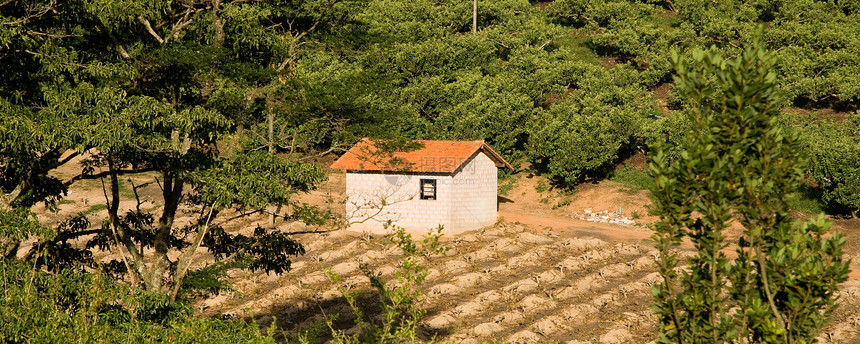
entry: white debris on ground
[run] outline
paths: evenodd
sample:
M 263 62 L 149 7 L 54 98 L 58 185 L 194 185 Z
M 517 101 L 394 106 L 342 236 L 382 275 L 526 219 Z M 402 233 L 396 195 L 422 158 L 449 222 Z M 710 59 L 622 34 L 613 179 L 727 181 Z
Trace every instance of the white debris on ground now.
M 615 224 L 633 226 L 638 226 L 634 220 L 624 216 L 621 216 L 621 206 L 617 211 L 611 212 L 607 210 L 595 212 L 590 209 L 584 209 L 582 214 L 576 214 L 578 218 L 586 221 L 593 222 Z

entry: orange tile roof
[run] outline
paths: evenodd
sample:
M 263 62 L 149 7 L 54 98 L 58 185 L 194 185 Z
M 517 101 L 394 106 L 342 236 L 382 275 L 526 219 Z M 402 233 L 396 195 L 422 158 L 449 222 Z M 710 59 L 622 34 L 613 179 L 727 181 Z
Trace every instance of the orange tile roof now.
M 360 171 L 431 173 L 453 173 L 463 165 L 478 152 L 483 152 L 495 163 L 497 167 L 513 169 L 511 165 L 487 145 L 483 140 L 471 141 L 415 140 L 423 144 L 422 148 L 409 151 L 398 151 L 390 153 L 379 153 L 373 141 L 368 138 L 364 138 L 331 165 L 332 169 Z

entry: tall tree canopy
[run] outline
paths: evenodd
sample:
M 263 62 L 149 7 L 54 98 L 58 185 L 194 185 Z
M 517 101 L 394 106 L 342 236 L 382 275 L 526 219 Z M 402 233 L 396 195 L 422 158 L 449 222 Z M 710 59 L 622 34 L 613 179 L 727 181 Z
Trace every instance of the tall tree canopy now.
M 194 252 L 204 244 L 214 253 L 227 256 L 250 267 L 280 272 L 289 268 L 288 255 L 304 252 L 300 245 L 281 234 L 259 231 L 249 238 L 227 235 L 210 225 L 221 209 L 234 206 L 261 208 L 271 204 L 288 204 L 292 193 L 309 190 L 325 177 L 318 165 L 298 159 L 280 157 L 259 148 L 283 145 L 283 140 L 273 144 L 271 132 L 260 141 L 235 130 L 284 114 L 270 100 L 286 89 L 294 68 L 297 45 L 329 23 L 341 2 L 258 3 L 210 1 L 121 1 L 21 2 L 3 2 L 0 60 L 9 67 L 1 71 L 0 100 L 4 112 L 0 132 L 0 165 L 3 169 L 4 215 L 18 222 L 4 222 L 4 254 L 12 257 L 24 235 L 38 233 L 38 225 L 20 226 L 35 219 L 28 209 L 37 202 L 55 203 L 75 180 L 106 178 L 109 220 L 102 229 L 88 230 L 86 220 L 65 221 L 54 235 L 46 235 L 33 250 L 53 248 L 75 251 L 65 242 L 76 237 L 97 233 L 90 245 L 112 247 L 124 257 L 120 271 L 126 271 L 151 290 L 178 293 Z M 163 193 L 158 214 L 136 208 L 122 214 L 120 203 L 135 201 L 123 197 L 119 191 L 120 175 L 152 172 Z M 86 155 L 80 175 L 62 181 L 48 172 L 81 154 Z M 173 222 L 182 201 L 200 213 L 196 224 L 178 228 Z M 301 121 L 292 121 L 289 132 L 298 137 Z M 88 258 L 86 251 L 79 254 L 48 252 L 72 258 Z M 171 258 L 170 251 L 180 251 L 179 258 Z

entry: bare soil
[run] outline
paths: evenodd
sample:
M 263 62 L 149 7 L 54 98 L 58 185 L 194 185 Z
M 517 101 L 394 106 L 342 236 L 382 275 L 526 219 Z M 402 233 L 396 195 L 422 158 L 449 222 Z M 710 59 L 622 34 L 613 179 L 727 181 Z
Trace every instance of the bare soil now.
M 503 342 L 508 343 L 649 343 L 655 341 L 656 319 L 650 310 L 651 288 L 658 278 L 654 265 L 655 249 L 646 239 L 652 234 L 644 225 L 657 219 L 647 216 L 647 196 L 645 192 L 629 193 L 613 181 L 582 185 L 571 195 L 548 186 L 546 191 L 537 186 L 542 177 L 520 174 L 514 177 L 514 186 L 500 200 L 500 221 L 490 228 L 442 237 L 451 250 L 445 255 L 427 258 L 423 265 L 431 272 L 421 287 L 424 296 L 419 304 L 428 311 L 420 325 L 422 337 L 461 343 Z M 299 234 L 294 237 L 304 245 L 308 253 L 293 260 L 293 271 L 280 275 L 235 270 L 229 273 L 236 292 L 209 297 L 194 304 L 200 316 L 227 314 L 254 319 L 264 327 L 276 319 L 279 327 L 290 334 L 320 323 L 324 316 L 337 315 L 334 326 L 354 332 L 353 315 L 339 289 L 360 290 L 359 306 L 370 316 L 377 314 L 379 297 L 359 267 L 363 263 L 384 279 L 390 279 L 396 273 L 401 252 L 378 236 L 345 231 L 336 231 L 322 234 Z M 840 306 L 818 340 L 823 343 L 860 343 L 860 276 L 854 272 L 839 294 Z M 89 181 L 76 184 L 57 214 L 39 209 L 41 217 L 54 221 L 104 202 L 100 183 Z M 329 180 L 317 190 L 301 197 L 303 201 L 341 211 L 345 175 L 332 172 Z M 636 226 L 622 226 L 583 221 L 578 218 L 585 210 L 616 212 L 620 206 L 623 216 L 639 215 Z M 269 217 L 261 214 L 248 215 L 226 212 L 221 219 L 237 217 L 223 223 L 229 232 L 248 232 L 258 225 L 268 225 Z M 846 254 L 852 258 L 860 252 L 860 219 L 835 219 L 834 227 L 847 235 Z M 144 209 L 158 210 L 152 199 L 160 190 L 155 182 L 138 189 Z M 126 193 L 132 183 L 139 185 L 152 181 L 155 176 L 136 176 L 126 183 Z M 273 226 L 278 230 L 292 232 L 303 226 L 279 221 Z M 324 272 L 329 269 L 341 276 L 341 283 L 335 283 Z M 195 260 L 198 266 L 212 260 L 204 251 Z M 190 209 L 185 209 L 184 217 L 176 222 L 190 221 Z M 95 210 L 93 219 L 103 216 L 104 210 Z M 71 176 L 75 168 L 59 172 Z M 131 208 L 136 204 L 130 201 L 122 207 Z M 100 220 L 92 220 L 93 227 L 100 225 Z M 852 270 L 860 271 L 860 267 L 852 263 Z
M 444 256 L 429 258 L 424 265 L 431 271 L 422 288 L 424 298 L 420 305 L 429 311 L 421 324 L 423 338 L 466 343 L 501 342 L 510 343 L 650 343 L 654 341 L 656 319 L 650 310 L 651 288 L 658 278 L 654 265 L 655 248 L 646 240 L 652 233 L 644 226 L 623 226 L 589 222 L 576 218 L 584 209 L 615 210 L 621 205 L 623 213 L 647 213 L 647 198 L 644 192 L 627 193 L 616 183 L 609 181 L 581 186 L 574 195 L 567 195 L 551 188 L 543 192 L 536 191 L 540 177 L 521 175 L 499 205 L 500 221 L 493 227 L 446 237 L 445 242 L 452 249 Z M 307 244 L 308 254 L 295 260 L 294 270 L 282 276 L 235 272 L 235 285 L 243 296 L 219 296 L 199 303 L 201 313 L 208 315 L 225 313 L 254 318 L 266 326 L 276 317 L 279 327 L 294 333 L 318 323 L 324 315 L 339 315 L 335 326 L 354 332 L 352 312 L 337 288 L 363 291 L 359 304 L 365 312 L 372 315 L 379 300 L 359 266 L 365 264 L 383 278 L 391 278 L 398 268 L 399 250 L 382 244 L 379 236 L 341 231 L 322 235 L 303 235 L 299 240 Z M 860 279 L 854 272 L 840 295 L 840 306 L 819 340 L 823 343 L 857 343 L 860 338 Z M 860 221 L 837 219 L 835 226 L 849 236 L 848 255 L 860 252 Z M 342 176 L 334 175 L 320 193 L 332 195 L 343 189 Z M 323 273 L 327 269 L 337 272 L 344 281 L 337 285 Z M 644 224 L 656 219 L 645 216 L 638 220 Z M 551 207 L 569 199 L 571 204 Z

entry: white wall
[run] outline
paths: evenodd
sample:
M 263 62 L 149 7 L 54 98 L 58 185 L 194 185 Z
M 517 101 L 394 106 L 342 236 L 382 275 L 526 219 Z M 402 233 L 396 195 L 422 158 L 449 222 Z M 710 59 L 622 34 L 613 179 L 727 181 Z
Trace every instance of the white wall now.
M 451 205 L 452 209 L 452 221 L 449 226 L 453 233 L 482 228 L 494 224 L 497 219 L 497 168 L 492 160 L 483 153 L 479 153 L 452 178 L 453 197 Z
M 410 231 L 423 233 L 441 224 L 445 226 L 444 233 L 452 234 L 481 228 L 495 223 L 497 216 L 497 167 L 484 153 L 479 153 L 453 176 L 447 175 L 385 175 L 377 173 L 346 173 L 346 215 L 349 222 L 364 221 L 350 226 L 350 230 L 383 233 L 383 223 L 389 220 Z M 435 179 L 437 186 L 437 200 L 420 200 L 419 183 L 420 179 Z
M 380 232 L 383 228 L 383 223 L 390 219 L 397 225 L 411 231 L 417 231 L 424 232 L 441 224 L 450 224 L 451 216 L 449 203 L 451 199 L 450 182 L 452 176 L 436 175 L 388 175 L 365 173 L 348 173 L 346 175 L 346 192 L 347 196 L 346 215 L 349 221 L 365 221 L 351 225 L 349 230 Z M 437 200 L 421 200 L 419 193 L 419 179 L 437 179 Z

